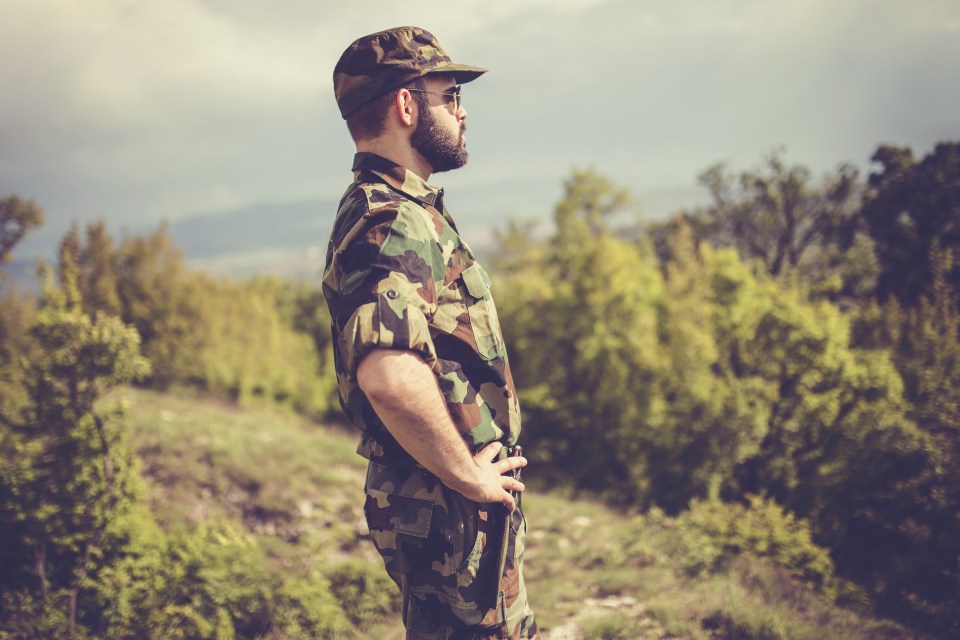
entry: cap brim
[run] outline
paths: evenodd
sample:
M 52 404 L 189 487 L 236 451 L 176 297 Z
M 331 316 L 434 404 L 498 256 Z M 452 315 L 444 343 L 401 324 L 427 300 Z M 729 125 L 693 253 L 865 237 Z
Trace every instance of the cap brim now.
M 459 64 L 453 62 L 433 68 L 425 75 L 429 75 L 437 73 L 449 73 L 455 75 L 457 82 L 460 84 L 468 83 L 476 79 L 488 71 L 489 69 Z

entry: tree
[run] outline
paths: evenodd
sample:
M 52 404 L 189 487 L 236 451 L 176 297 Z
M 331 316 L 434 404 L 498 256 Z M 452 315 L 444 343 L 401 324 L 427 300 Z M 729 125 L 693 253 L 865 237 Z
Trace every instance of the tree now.
M 6 273 L 0 268 L 0 430 L 10 422 L 27 399 L 23 382 L 24 373 L 19 361 L 32 348 L 29 331 L 34 311 L 34 302 L 31 297 L 20 294 L 15 286 L 4 281 Z M 15 195 L 0 199 L 0 267 L 7 262 L 13 249 L 28 231 L 42 223 L 43 213 L 33 202 L 22 200 Z
M 956 518 L 960 511 L 960 295 L 949 279 L 960 264 L 960 249 L 935 249 L 931 255 L 932 285 L 913 307 L 902 307 L 895 297 L 862 310 L 857 320 L 857 339 L 866 344 L 889 346 L 903 382 L 908 414 L 923 434 L 920 448 L 914 456 L 920 471 L 901 487 L 896 516 L 888 519 L 900 525 L 888 528 L 872 547 L 878 556 L 896 556 L 898 560 L 895 571 L 871 558 L 863 558 L 856 568 L 868 574 L 879 571 L 884 588 L 881 598 L 885 604 L 934 626 L 960 633 L 960 595 L 955 586 L 960 582 L 960 519 Z M 847 558 L 862 558 L 863 552 L 855 547 Z
M 109 388 L 142 377 L 149 367 L 139 353 L 139 335 L 117 318 L 99 313 L 92 319 L 83 312 L 76 283 L 76 268 L 68 262 L 63 266 L 64 288 L 57 290 L 49 280 L 31 332 L 41 355 L 28 365 L 26 380 L 29 399 L 18 421 L 0 433 L 0 447 L 5 453 L 0 471 L 0 559 L 4 567 L 3 590 L 10 598 L 20 594 L 20 602 L 40 602 L 33 612 L 40 616 L 37 625 L 50 624 L 50 615 L 62 620 L 70 638 L 81 633 L 82 612 L 95 613 L 96 607 L 84 606 L 83 599 L 96 597 L 91 587 L 102 563 L 119 553 L 125 535 L 120 524 L 133 504 L 139 489 L 139 475 L 121 432 L 112 426 L 118 410 L 102 408 L 96 403 Z M 15 618 L 31 611 L 30 605 L 7 614 Z
M 113 239 L 108 232 L 104 220 L 98 220 L 86 226 L 86 242 L 78 264 L 80 287 L 83 292 L 83 305 L 88 314 L 94 315 L 97 310 L 109 315 L 120 315 L 121 311 L 116 270 L 116 255 L 113 245 Z
M 697 237 L 717 247 L 734 247 L 744 260 L 756 261 L 774 277 L 790 274 L 798 275 L 813 286 L 813 293 L 833 299 L 858 299 L 872 292 L 875 267 L 869 240 L 860 229 L 858 216 L 862 186 L 856 169 L 849 165 L 841 165 L 818 184 L 806 167 L 786 163 L 781 149 L 765 157 L 761 168 L 734 174 L 723 164 L 712 165 L 699 176 L 700 183 L 708 189 L 713 202 L 705 208 L 686 215 L 686 221 L 697 233 Z M 664 242 L 677 224 L 656 225 L 652 231 L 661 256 L 668 258 Z
M 933 280 L 932 252 L 936 245 L 943 249 L 960 248 L 960 142 L 940 142 L 933 151 L 917 163 L 910 148 L 885 145 L 879 146 L 871 159 L 881 167 L 869 176 L 870 191 L 862 210 L 862 217 L 875 245 L 881 268 L 877 290 L 881 301 L 893 295 L 904 305 L 913 306 L 930 290 Z M 960 269 L 955 269 L 947 276 L 951 286 L 960 287 Z
M 15 195 L 0 199 L 0 264 L 8 262 L 13 248 L 25 235 L 28 231 L 41 225 L 43 221 L 43 212 L 33 201 L 25 201 Z
M 610 227 L 612 218 L 630 204 L 629 194 L 591 171 L 577 171 L 564 183 L 564 195 L 555 208 L 555 232 L 546 241 L 533 241 L 530 226 L 515 225 L 499 235 L 506 240 L 504 251 L 494 261 L 501 273 L 493 285 L 509 287 L 511 295 L 497 298 L 516 379 L 528 385 L 520 390 L 525 423 L 524 439 L 546 464 L 542 468 L 557 470 L 556 479 L 628 501 L 643 493 L 645 456 L 635 455 L 643 445 L 636 432 L 643 429 L 657 393 L 654 370 L 658 367 L 658 350 L 649 346 L 649 338 L 657 333 L 656 307 L 662 294 L 662 277 L 651 252 L 619 238 Z
M 810 300 L 807 288 L 793 278 L 777 277 L 742 260 L 736 251 L 698 242 L 693 228 L 678 221 L 674 235 L 665 237 L 667 261 L 660 269 L 648 242 L 628 242 L 604 226 L 590 226 L 589 208 L 561 202 L 555 235 L 538 243 L 527 229 L 515 226 L 502 235 L 508 241 L 496 287 L 505 282 L 516 295 L 500 299 L 510 354 L 520 388 L 525 443 L 549 483 L 565 482 L 641 510 L 655 505 L 676 514 L 701 497 L 743 502 L 750 494 L 773 500 L 812 523 L 816 541 L 831 548 L 843 573 L 860 580 L 885 608 L 915 619 L 918 610 L 948 622 L 956 573 L 949 562 L 956 557 L 956 467 L 954 437 L 931 439 L 929 423 L 936 422 L 940 433 L 954 434 L 953 416 L 960 352 L 947 341 L 933 342 L 933 334 L 947 332 L 956 342 L 960 325 L 931 321 L 907 350 L 922 355 L 908 376 L 883 339 L 871 344 L 853 340 L 854 315 L 824 300 Z M 923 389 L 925 411 L 919 412 L 914 389 Z

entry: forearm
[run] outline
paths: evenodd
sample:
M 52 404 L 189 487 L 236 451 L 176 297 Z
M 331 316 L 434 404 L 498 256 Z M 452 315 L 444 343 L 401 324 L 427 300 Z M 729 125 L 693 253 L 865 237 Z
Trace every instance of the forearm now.
M 415 352 L 386 349 L 375 349 L 362 360 L 358 368 L 358 383 L 384 424 L 400 445 L 418 462 L 451 488 L 462 493 L 470 493 L 470 488 L 484 482 L 483 473 L 451 419 L 433 372 L 423 359 Z

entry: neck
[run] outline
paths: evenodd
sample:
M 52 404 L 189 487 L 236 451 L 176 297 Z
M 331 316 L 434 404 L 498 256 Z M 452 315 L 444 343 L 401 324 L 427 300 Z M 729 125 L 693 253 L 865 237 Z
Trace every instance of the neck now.
M 396 144 L 394 141 L 382 138 L 375 138 L 356 142 L 356 148 L 358 152 L 370 152 L 392 161 L 417 175 L 425 181 L 428 181 L 433 169 L 418 151 L 412 148 L 409 144 Z

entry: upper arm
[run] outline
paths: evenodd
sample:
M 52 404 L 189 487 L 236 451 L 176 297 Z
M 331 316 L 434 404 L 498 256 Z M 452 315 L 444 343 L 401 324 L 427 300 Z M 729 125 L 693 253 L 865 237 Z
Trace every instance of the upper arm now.
M 340 300 L 334 321 L 338 335 L 337 347 L 340 367 L 351 379 L 358 374 L 359 365 L 366 355 L 377 348 L 419 353 L 421 360 L 433 365 L 436 361 L 436 354 L 430 331 L 430 324 L 437 309 L 436 296 L 436 281 L 440 252 L 434 237 L 422 217 L 411 204 L 378 209 L 368 214 L 365 231 L 353 235 L 336 253 Z
M 362 391 L 373 400 L 387 400 L 399 393 L 406 393 L 406 387 L 427 376 L 433 377 L 430 366 L 419 353 L 411 351 L 391 349 L 374 348 L 364 355 L 357 366 L 357 382 Z

